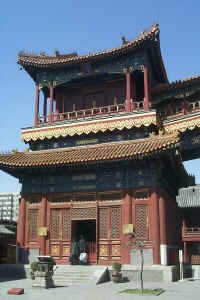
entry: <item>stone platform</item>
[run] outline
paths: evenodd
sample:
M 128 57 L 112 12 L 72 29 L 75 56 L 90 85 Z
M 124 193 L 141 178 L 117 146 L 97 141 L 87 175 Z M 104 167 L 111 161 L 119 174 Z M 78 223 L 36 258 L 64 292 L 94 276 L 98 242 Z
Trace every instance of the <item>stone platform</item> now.
M 153 265 L 149 266 L 144 266 L 143 271 L 143 278 L 145 282 L 173 282 L 179 280 L 178 275 L 178 271 L 176 266 L 168 266 L 156 265 Z M 140 279 L 140 265 L 135 266 L 126 264 L 128 265 L 123 264 L 121 269 L 122 273 L 122 277 L 124 280 L 135 281 L 139 281 Z M 111 281 L 112 270 L 111 266 L 108 267 L 110 278 Z

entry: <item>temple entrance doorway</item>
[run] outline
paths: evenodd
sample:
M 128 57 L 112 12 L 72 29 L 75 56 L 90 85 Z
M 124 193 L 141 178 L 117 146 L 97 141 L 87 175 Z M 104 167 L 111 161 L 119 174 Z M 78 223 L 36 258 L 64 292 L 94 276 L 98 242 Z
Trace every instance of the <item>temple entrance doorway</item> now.
M 96 242 L 97 244 L 96 235 L 96 220 L 73 220 L 72 223 L 72 235 L 71 233 L 72 238 L 75 238 L 78 242 L 80 239 L 81 235 L 83 235 L 85 240 L 86 240 L 87 246 L 86 252 L 88 253 L 88 259 L 89 263 L 96 263 L 96 257 L 97 259 L 96 250 Z

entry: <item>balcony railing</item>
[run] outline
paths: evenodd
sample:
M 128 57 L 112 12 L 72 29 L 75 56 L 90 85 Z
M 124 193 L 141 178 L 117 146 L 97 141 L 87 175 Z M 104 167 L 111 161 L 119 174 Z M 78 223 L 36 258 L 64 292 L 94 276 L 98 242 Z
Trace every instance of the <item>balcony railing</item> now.
M 121 112 L 125 111 L 125 104 L 120 104 L 116 105 L 113 105 L 96 108 L 93 108 L 76 111 L 63 113 L 56 114 L 55 112 L 53 115 L 53 121 L 61 120 L 65 120 L 78 119 L 89 117 L 94 117 L 99 115 L 115 113 Z
M 188 254 L 189 262 L 193 265 L 199 265 L 200 263 L 200 254 Z
M 186 227 L 184 228 L 183 226 L 182 233 L 182 237 L 193 237 L 197 236 L 195 237 L 200 237 L 200 227 Z
M 199 101 L 195 101 L 188 103 L 186 107 L 185 107 L 184 103 L 180 104 L 175 107 L 165 107 L 165 109 L 160 111 L 159 113 L 162 121 L 167 120 L 174 119 L 172 118 L 182 116 L 193 113 L 198 112 L 200 111 L 200 101 L 198 100 Z
M 76 120 L 80 119 L 91 118 L 104 115 L 108 115 L 114 113 L 126 112 L 126 103 L 122 103 L 120 104 L 112 105 L 94 108 L 90 108 L 82 110 L 75 111 L 62 113 L 53 113 L 52 118 L 52 122 L 66 120 L 70 121 L 71 120 Z M 132 101 L 131 104 L 131 111 L 136 111 L 143 110 L 144 108 L 144 100 L 140 100 L 142 101 Z M 44 123 L 48 122 L 50 116 L 46 117 L 44 115 L 40 115 L 39 118 L 39 123 Z

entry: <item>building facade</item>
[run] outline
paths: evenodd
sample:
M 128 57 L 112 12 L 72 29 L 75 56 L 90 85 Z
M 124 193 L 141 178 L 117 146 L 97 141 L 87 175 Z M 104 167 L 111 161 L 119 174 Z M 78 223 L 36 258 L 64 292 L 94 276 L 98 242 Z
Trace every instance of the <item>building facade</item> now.
M 11 193 L 0 193 L 0 219 L 2 220 L 17 221 L 18 219 L 18 214 L 20 198 L 20 193 L 18 192 L 15 192 Z
M 53 256 L 58 263 L 68 264 L 70 256 L 70 245 L 72 238 L 78 239 L 83 234 L 88 244 L 89 263 L 109 264 L 116 260 L 124 264 L 134 264 L 136 260 L 134 253 L 135 246 L 129 246 L 132 237 L 123 231 L 129 223 L 133 229 L 134 235 L 133 242 L 137 240 L 143 241 L 145 264 L 156 264 L 169 265 L 175 262 L 174 258 L 182 242 L 180 232 L 182 217 L 175 199 L 179 188 L 194 184 L 194 178 L 188 175 L 183 166 L 183 160 L 191 159 L 199 156 L 200 144 L 200 99 L 199 95 L 200 85 L 200 76 L 173 83 L 169 83 L 161 55 L 158 24 L 156 24 L 132 41 L 124 41 L 119 47 L 104 51 L 81 56 L 74 53 L 64 55 L 56 51 L 55 56 L 25 54 L 19 52 L 18 63 L 34 80 L 36 87 L 34 126 L 22 129 L 22 139 L 29 145 L 30 151 L 0 155 L 0 169 L 18 178 L 22 184 L 22 195 L 19 212 L 17 240 L 23 257 L 36 254 Z

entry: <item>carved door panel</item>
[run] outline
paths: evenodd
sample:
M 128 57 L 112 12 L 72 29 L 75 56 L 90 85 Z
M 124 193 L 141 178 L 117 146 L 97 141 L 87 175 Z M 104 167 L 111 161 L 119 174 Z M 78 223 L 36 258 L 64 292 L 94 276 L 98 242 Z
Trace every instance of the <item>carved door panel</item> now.
M 103 261 L 108 263 L 114 260 L 116 260 L 120 261 L 121 257 L 121 253 L 120 249 L 121 245 L 120 243 L 121 223 L 121 207 L 117 206 L 119 207 L 112 207 L 100 208 L 99 211 L 99 261 Z
M 49 254 L 55 258 L 57 260 L 63 260 L 66 262 L 68 261 L 70 254 L 70 238 L 71 226 L 70 213 L 70 209 L 62 209 L 52 208 L 54 209 L 50 209 L 50 215 L 49 230 L 50 234 L 49 239 Z

